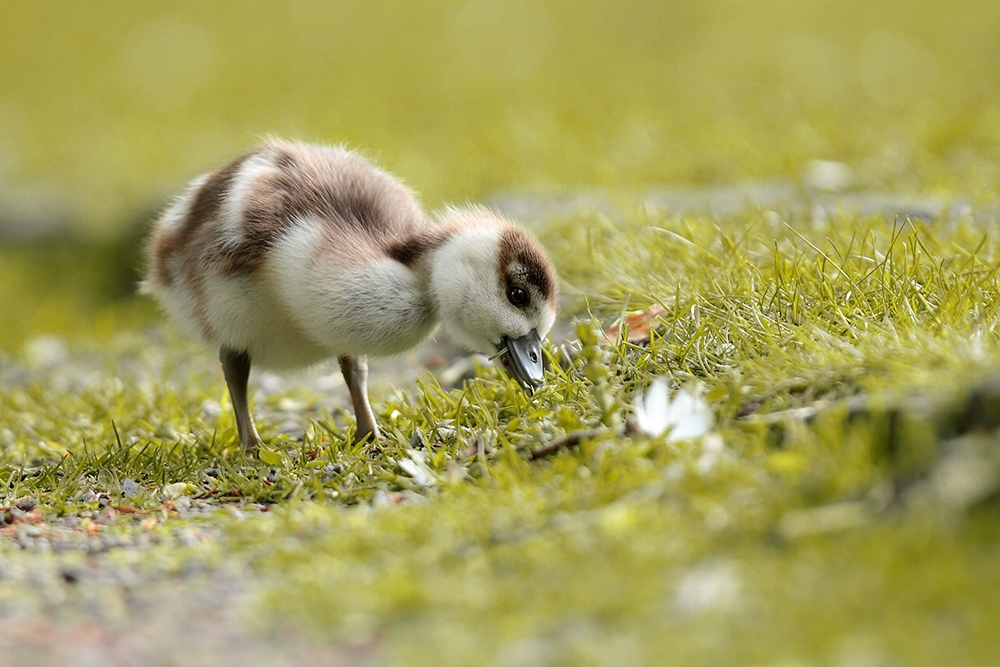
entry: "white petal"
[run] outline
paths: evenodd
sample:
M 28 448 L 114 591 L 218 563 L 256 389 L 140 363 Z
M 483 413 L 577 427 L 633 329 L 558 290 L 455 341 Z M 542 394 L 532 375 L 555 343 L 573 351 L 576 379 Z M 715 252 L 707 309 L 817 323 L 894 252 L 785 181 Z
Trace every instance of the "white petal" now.
M 701 396 L 684 388 L 676 393 L 670 405 L 670 414 L 668 420 L 672 426 L 667 441 L 675 442 L 699 437 L 709 432 L 712 425 L 712 414 L 709 406 Z
M 648 389 L 644 396 L 638 398 L 636 408 L 636 417 L 640 430 L 647 434 L 655 437 L 661 435 L 670 425 L 669 415 L 670 409 L 669 392 L 666 380 L 662 377 L 656 379 Z
M 641 431 L 653 437 L 661 435 L 669 429 L 668 441 L 673 442 L 700 437 L 710 431 L 712 424 L 712 416 L 711 409 L 698 391 L 685 388 L 678 391 L 671 400 L 666 378 L 656 378 L 647 390 L 645 394 L 637 398 L 635 409 L 636 420 Z

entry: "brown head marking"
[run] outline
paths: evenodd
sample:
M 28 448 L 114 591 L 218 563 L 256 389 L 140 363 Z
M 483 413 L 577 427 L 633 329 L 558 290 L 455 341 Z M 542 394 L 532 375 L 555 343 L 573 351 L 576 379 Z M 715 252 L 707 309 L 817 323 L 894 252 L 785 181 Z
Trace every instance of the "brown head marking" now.
M 536 288 L 539 292 L 552 307 L 556 308 L 557 292 L 555 274 L 547 256 L 535 239 L 519 227 L 511 224 L 504 226 L 501 230 L 498 243 L 498 268 L 501 284 L 506 287 L 509 280 L 508 269 L 513 262 L 519 264 L 525 270 L 525 281 Z

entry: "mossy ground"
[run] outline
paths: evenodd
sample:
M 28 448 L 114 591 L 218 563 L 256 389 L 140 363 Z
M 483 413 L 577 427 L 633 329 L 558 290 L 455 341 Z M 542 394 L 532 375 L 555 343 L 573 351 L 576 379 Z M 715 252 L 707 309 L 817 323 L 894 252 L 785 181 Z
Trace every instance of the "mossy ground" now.
M 996 66 L 997 3 L 740 3 L 431 3 L 418 9 L 366 2 L 353 11 L 330 3 L 263 4 L 252 14 L 221 3 L 197 3 L 167 15 L 28 3 L 9 9 L 0 28 L 0 206 L 1 233 L 72 213 L 63 237 L 0 248 L 0 621 L 70 627 L 82 617 L 158 647 L 161 662 L 183 664 L 205 634 L 225 625 L 228 639 L 208 652 L 218 661 L 253 665 L 249 651 L 307 646 L 350 664 L 985 665 L 995 661 L 1000 603 L 1000 496 L 997 184 L 1000 180 L 1000 70 Z M 551 343 L 546 387 L 531 398 L 489 363 L 453 388 L 425 378 L 373 396 L 386 439 L 376 447 L 350 445 L 353 420 L 338 396 L 307 386 L 264 392 L 256 407 L 267 446 L 256 459 L 241 455 L 215 354 L 168 333 L 151 304 L 132 293 L 148 205 L 269 133 L 362 146 L 435 204 L 504 191 L 556 192 L 585 185 L 615 204 L 548 216 L 534 228 L 556 261 L 565 302 L 559 328 L 580 344 Z M 791 184 L 786 199 L 715 214 L 635 204 L 635 192 L 665 184 L 736 183 L 763 176 Z M 659 377 L 702 393 L 714 416 L 711 434 L 688 442 L 636 432 L 631 423 L 639 397 Z M 816 188 L 940 201 L 932 214 L 857 213 L 852 205 L 818 210 Z M 633 340 L 603 330 L 622 315 L 660 307 L 651 338 Z M 837 184 L 799 178 L 812 159 L 844 161 Z M 9 659 L 31 633 L 0 635 L 0 664 Z M 567 445 L 535 460 L 530 453 L 559 442 Z
M 1000 459 L 991 421 L 970 409 L 1000 364 L 997 258 L 1000 239 L 971 219 L 936 224 L 875 218 L 803 224 L 754 213 L 723 223 L 628 210 L 618 221 L 583 215 L 550 224 L 541 234 L 556 259 L 570 303 L 589 301 L 591 313 L 579 309 L 579 351 L 551 348 L 547 386 L 530 399 L 500 370 L 488 366 L 458 388 L 446 392 L 431 379 L 376 403 L 387 439 L 377 448 L 350 445 L 351 421 L 320 413 L 309 420 L 301 442 L 263 429 L 270 444 L 255 461 L 237 450 L 229 411 L 205 416 L 203 402 L 224 396 L 209 354 L 142 335 L 118 336 L 76 375 L 64 367 L 28 370 L 3 396 L 1 491 L 6 506 L 26 497 L 37 500 L 44 522 L 77 515 L 76 532 L 124 535 L 121 550 L 151 551 L 145 569 L 170 573 L 194 557 L 210 568 L 237 562 L 262 583 L 250 616 L 267 623 L 289 623 L 336 642 L 373 642 L 389 661 L 454 664 L 527 662 L 554 664 L 835 662 L 853 655 L 908 664 L 985 664 L 996 647 L 990 621 L 1000 615 L 996 497 L 1000 484 Z M 702 388 L 715 417 L 712 435 L 681 443 L 622 430 L 639 394 L 658 376 Z M 606 338 L 592 318 L 609 317 L 627 295 L 631 307 L 664 303 L 658 327 L 646 344 Z M 17 532 L 30 522 L 9 511 L 2 557 L 18 561 L 21 547 L 37 550 L 51 529 Z M 582 430 L 593 436 L 541 460 L 529 461 L 530 451 Z M 70 554 L 88 547 L 83 539 L 61 543 Z M 77 563 L 80 555 L 41 557 Z M 805 420 L 793 408 L 817 407 Z

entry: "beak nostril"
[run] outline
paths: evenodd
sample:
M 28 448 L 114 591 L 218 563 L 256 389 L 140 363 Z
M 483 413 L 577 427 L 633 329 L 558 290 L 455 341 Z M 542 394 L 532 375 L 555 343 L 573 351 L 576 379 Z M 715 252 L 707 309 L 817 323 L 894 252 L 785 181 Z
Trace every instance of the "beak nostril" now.
M 543 384 L 542 375 L 542 353 L 540 340 L 536 331 L 532 331 L 528 334 L 514 339 L 505 336 L 497 347 L 502 350 L 499 357 L 502 364 L 507 367 L 519 384 L 529 395 Z

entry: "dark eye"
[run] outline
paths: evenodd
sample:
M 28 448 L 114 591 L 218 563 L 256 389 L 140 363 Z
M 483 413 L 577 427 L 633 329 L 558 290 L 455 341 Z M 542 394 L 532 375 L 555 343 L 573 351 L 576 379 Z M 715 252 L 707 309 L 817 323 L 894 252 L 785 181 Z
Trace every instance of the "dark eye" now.
M 507 289 L 507 297 L 511 304 L 519 308 L 522 308 L 528 305 L 529 301 L 529 295 L 522 287 L 514 286 Z

